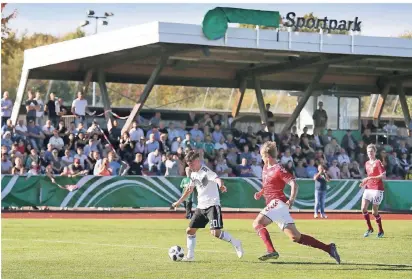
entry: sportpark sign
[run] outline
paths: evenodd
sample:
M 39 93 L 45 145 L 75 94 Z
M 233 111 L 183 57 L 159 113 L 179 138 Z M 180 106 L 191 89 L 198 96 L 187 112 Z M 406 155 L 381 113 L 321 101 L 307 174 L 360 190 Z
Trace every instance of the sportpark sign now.
M 203 32 L 206 38 L 210 40 L 217 40 L 225 36 L 228 27 L 228 23 L 248 24 L 278 28 L 281 22 L 280 13 L 277 11 L 266 11 L 245 9 L 217 7 L 207 12 L 204 17 L 202 25 Z M 326 17 L 322 19 L 298 17 L 296 19 L 296 14 L 293 12 L 289 12 L 286 17 L 286 21 L 284 26 L 289 27 L 315 29 L 321 28 L 329 31 L 333 30 L 348 31 L 361 31 L 361 21 L 358 21 L 358 16 L 353 21 L 330 19 Z

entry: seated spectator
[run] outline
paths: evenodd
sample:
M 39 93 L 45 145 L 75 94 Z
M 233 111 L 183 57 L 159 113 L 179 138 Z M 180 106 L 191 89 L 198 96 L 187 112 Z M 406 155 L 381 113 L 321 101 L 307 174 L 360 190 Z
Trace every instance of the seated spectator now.
M 54 129 L 53 131 L 53 135 L 49 140 L 49 144 L 51 144 L 52 148 L 57 150 L 60 151 L 62 150 L 64 146 L 64 142 L 62 138 L 59 135 L 59 133 L 57 129 Z
M 137 142 L 143 137 L 144 139 L 144 131 L 140 128 L 138 126 L 136 121 L 133 121 L 132 123 L 132 127 L 129 132 L 131 142 Z
M 407 157 L 407 153 L 403 153 L 401 154 L 400 165 L 403 170 L 406 176 L 407 172 L 408 173 L 410 167 L 411 169 L 412 165 L 408 162 Z
M 71 154 L 74 156 L 75 153 L 76 155 L 76 144 L 77 146 L 76 138 L 74 134 L 69 134 L 68 139 L 68 141 L 66 145 L 65 144 L 65 149 L 66 149 L 70 150 Z
M 28 136 L 27 138 L 30 142 L 34 149 L 40 150 L 41 149 L 43 145 L 43 141 L 45 138 L 45 136 L 41 130 L 39 126 L 35 125 L 35 123 L 33 119 L 30 119 L 29 121 L 28 132 Z
M 25 167 L 24 167 L 22 159 L 20 157 L 16 157 L 15 160 L 15 165 L 11 170 L 11 174 L 16 175 L 24 175 L 26 172 Z
M 333 138 L 330 143 L 325 146 L 324 155 L 325 153 L 326 158 L 329 163 L 333 161 L 337 153 L 339 153 L 341 150 L 340 146 L 337 143 L 336 139 L 334 138 Z
M 129 175 L 142 175 L 143 173 L 143 156 L 141 153 L 137 153 L 135 157 L 135 159 L 132 163 L 129 170 Z
M 409 168 L 408 172 L 405 177 L 405 180 L 412 180 L 412 167 L 410 168 Z
M 408 153 L 408 148 L 406 146 L 406 141 L 404 140 L 400 140 L 399 145 L 395 150 L 397 152 L 398 158 L 401 158 L 403 153 Z
M 305 159 L 305 155 L 301 152 L 301 148 L 300 146 L 296 146 L 296 147 L 292 156 L 293 160 L 295 165 L 297 165 L 297 163 L 301 160 Z
M 311 137 L 308 133 L 308 127 L 305 126 L 303 129 L 303 132 L 300 137 L 301 139 L 301 141 L 304 137 L 308 138 L 308 141 Z
M 84 154 L 85 156 L 89 156 L 90 153 L 94 151 L 98 151 L 97 145 L 95 144 L 94 143 L 94 139 L 89 139 L 88 142 L 88 146 L 87 144 L 84 148 Z
M 147 151 L 146 140 L 144 136 L 142 136 L 139 141 L 135 143 L 134 153 L 140 153 L 144 156 L 148 153 Z
M 69 177 L 75 177 L 81 175 L 87 175 L 88 171 L 86 170 L 82 167 L 80 159 L 76 158 L 74 159 L 74 163 L 70 165 L 69 166 L 67 169 L 68 170 L 67 175 Z
M 344 162 L 341 167 L 340 172 L 340 178 L 343 179 L 351 179 L 351 175 L 349 170 L 348 163 Z
M 160 152 L 166 154 L 164 153 L 168 153 L 170 152 L 170 148 L 167 142 L 167 134 L 161 134 L 160 138 L 159 145 Z
M 351 130 L 347 130 L 345 136 L 343 137 L 341 146 L 345 149 L 351 158 L 354 158 L 357 145 L 357 142 L 351 133 Z
M 310 159 L 307 167 L 306 168 L 307 177 L 314 177 L 314 176 L 318 171 L 317 167 L 315 165 L 315 161 L 314 159 Z
M 24 120 L 19 120 L 18 123 L 15 128 L 15 139 L 18 140 L 26 140 L 28 135 L 28 131 L 27 127 L 24 123 Z
M 27 173 L 29 178 L 32 175 L 37 175 L 41 174 L 41 172 L 40 165 L 38 164 L 34 161 L 30 164 L 30 168 Z
M 308 175 L 307 170 L 303 165 L 303 161 L 301 160 L 299 160 L 295 169 L 295 173 L 297 178 L 309 178 Z
M 207 127 L 212 128 L 214 127 L 214 123 L 213 123 L 212 119 L 208 113 L 205 113 L 203 117 L 199 122 L 202 128 Z
M 113 171 L 110 167 L 110 163 L 108 158 L 103 158 L 98 170 L 97 173 L 98 176 L 111 176 L 113 175 Z
M 364 141 L 362 140 L 360 140 L 357 145 L 357 146 L 355 150 L 356 155 L 355 156 L 355 160 L 359 161 L 361 165 L 365 165 L 364 164 L 366 161 L 367 155 L 367 151 L 366 149 L 367 147 Z
M 179 170 L 177 158 L 177 155 L 174 155 L 170 153 L 167 153 L 166 155 L 165 168 L 166 166 L 165 176 L 178 176 L 179 174 Z
M 350 159 L 348 155 L 347 156 L 346 152 L 344 148 L 341 148 L 340 153 L 337 157 L 338 162 L 341 166 L 345 163 L 349 164 L 350 163 Z
M 12 164 L 8 157 L 7 153 L 2 153 L 1 156 L 1 174 L 11 174 L 12 168 Z
M 319 129 L 315 129 L 314 132 L 313 136 L 313 140 L 315 148 L 315 149 L 319 148 L 323 148 L 324 147 L 322 143 L 322 137 L 319 132 Z
M 227 150 L 228 148 L 226 142 L 225 144 L 225 139 L 224 137 L 220 137 L 220 141 L 219 142 L 215 142 L 214 147 L 215 150 L 218 150 L 223 149 L 225 154 L 226 152 L 227 154 Z
M 256 147 L 251 154 L 252 160 L 255 159 L 256 159 L 257 165 L 261 166 L 262 164 L 262 158 L 260 154 L 260 148 L 258 147 Z
M 93 120 L 92 125 L 86 130 L 86 134 L 88 134 L 90 138 L 91 137 L 95 134 L 99 135 L 103 135 L 102 134 L 99 127 L 98 128 L 98 124 L 96 120 Z
M 181 145 L 181 147 L 185 149 L 185 148 L 189 147 L 189 148 L 193 149 L 194 145 L 194 140 L 193 142 L 192 137 L 190 133 L 186 133 L 185 138 L 182 142 Z
M 7 130 L 3 136 L 2 141 L 2 145 L 6 146 L 8 150 L 9 151 L 10 151 L 13 144 L 13 142 L 11 138 L 12 136 L 11 132 L 8 131 Z
M 362 177 L 361 171 L 360 170 L 359 165 L 357 161 L 353 161 L 355 162 L 349 164 L 349 170 L 351 177 L 351 178 L 356 179 L 361 179 Z
M 218 157 L 216 161 L 216 172 L 219 177 L 228 177 L 231 172 L 232 172 L 232 169 L 228 167 L 226 160 L 222 157 Z
M 160 148 L 159 143 L 155 138 L 155 135 L 153 134 L 151 134 L 148 141 L 146 141 L 146 146 L 148 154 L 149 153 L 153 152 L 155 150 Z
M 109 166 L 111 170 L 112 176 L 117 176 L 121 174 L 120 171 L 121 165 L 116 161 L 115 157 L 115 153 L 111 151 L 108 153 L 107 159 L 108 157 Z
M 15 128 L 12 124 L 12 120 L 10 119 L 9 118 L 3 126 L 2 125 L 1 132 L 2 137 L 6 132 L 11 132 L 9 133 L 13 134 Z
M 226 144 L 228 148 L 229 149 L 233 147 L 236 147 L 236 145 L 234 141 L 233 140 L 233 136 L 232 134 L 228 134 L 226 138 Z
M 193 127 L 190 131 L 191 138 L 196 139 L 198 137 L 202 138 L 200 139 L 203 140 L 204 140 L 204 135 L 202 131 L 200 130 L 199 129 L 199 124 L 197 123 L 195 123 Z
M 132 162 L 134 158 L 134 155 L 130 146 L 129 145 L 121 144 L 120 143 L 118 151 L 118 155 L 119 155 L 121 160 L 128 163 L 128 164 Z
M 60 174 L 63 170 L 64 166 L 63 163 L 59 157 L 59 153 L 57 149 L 53 149 L 52 153 L 52 157 L 50 161 L 50 164 L 52 168 L 54 174 Z
M 251 166 L 252 172 L 254 176 L 260 179 L 262 179 L 262 166 L 257 164 L 257 160 L 256 158 L 252 158 L 252 164 Z
M 100 154 L 98 151 L 94 151 L 89 154 L 88 159 L 89 164 L 88 165 L 89 171 L 89 175 L 98 175 L 94 173 L 96 172 L 95 171 L 100 168 L 102 161 L 100 158 Z
M 161 119 L 161 114 L 160 112 L 156 112 L 154 116 L 150 119 L 150 125 L 152 125 L 159 126 Z
M 23 156 L 25 153 L 25 143 L 24 141 L 20 139 L 18 142 L 17 151 L 21 153 Z
M 309 138 L 307 137 L 301 137 L 302 142 L 301 144 L 302 152 L 306 157 L 307 158 L 314 158 L 315 156 L 315 150 L 310 146 L 309 142 Z
M 210 160 L 215 160 L 216 156 L 216 152 L 214 148 L 214 144 L 212 142 L 210 134 L 209 136 L 206 136 L 206 140 L 204 144 L 205 157 Z
M 21 157 L 19 158 L 23 159 L 23 155 L 20 151 L 19 153 L 18 146 L 18 144 L 14 143 L 14 145 L 13 143 L 11 149 L 8 153 L 9 157 L 11 161 L 14 161 L 16 157 Z
M 168 139 L 168 143 L 171 144 L 172 144 L 173 140 L 179 136 L 179 132 L 176 128 L 174 122 L 169 122 L 168 129 L 167 128 Z
M 224 136 L 221 130 L 221 128 L 219 124 L 216 124 L 214 130 L 212 134 L 212 138 L 213 142 L 220 142 L 221 138 L 224 138 Z
M 197 149 L 204 149 L 204 144 L 206 144 L 202 141 L 200 136 L 197 136 L 194 143 L 194 148 Z
M 162 164 L 161 157 L 162 157 L 160 152 L 159 149 L 155 149 L 155 150 L 151 152 L 148 154 L 147 163 L 149 171 L 155 173 L 160 173 L 161 167 L 161 162 Z
M 239 176 L 242 177 L 250 177 L 254 176 L 251 168 L 249 164 L 248 166 L 248 162 L 247 158 L 243 158 L 241 159 L 241 163 L 238 167 Z M 247 146 L 246 144 L 245 146 Z
M 78 154 L 74 155 L 74 159 L 78 159 L 80 160 L 80 164 L 83 169 L 87 168 L 86 167 L 85 165 L 88 159 L 86 155 L 85 156 L 84 151 L 82 147 L 78 147 L 77 149 L 77 153 Z
M 179 136 L 180 136 L 182 140 L 184 139 L 187 133 L 186 128 L 186 123 L 184 122 L 180 122 L 180 126 L 177 128 L 176 128 L 178 135 Z
M 111 142 L 115 145 L 117 145 L 120 139 L 121 133 L 121 129 L 122 128 L 118 127 L 118 122 L 117 120 L 113 120 L 111 130 L 110 128 L 109 134 L 109 138 Z
M 77 135 L 77 130 L 75 124 L 75 123 L 76 122 L 72 121 L 67 129 L 66 134 L 66 136 L 69 136 L 70 134 Z
M 337 160 L 333 160 L 332 162 L 332 166 L 329 167 L 328 171 L 328 175 L 329 175 L 331 179 L 340 179 L 340 169 L 338 167 L 338 162 Z
M 37 166 L 40 162 L 40 158 L 38 154 L 36 149 L 32 148 L 34 149 L 31 149 L 30 154 L 28 156 L 26 160 L 26 164 L 25 165 L 26 169 L 30 169 L 31 168 L 33 161 Z
M 246 158 L 247 160 L 247 162 L 251 162 L 252 156 L 251 152 L 249 151 L 249 147 L 246 143 L 244 146 L 243 144 L 243 152 L 239 154 L 239 159 L 241 162 L 243 158 Z
M 365 129 L 364 133 L 362 137 L 362 139 L 366 146 L 368 146 L 370 144 L 374 144 L 376 143 L 376 139 L 374 135 L 373 137 L 371 134 L 371 130 L 369 129 Z
M 83 148 L 88 144 L 88 141 L 83 132 L 79 132 L 76 140 L 75 141 L 75 146 L 76 148 L 75 147 L 76 151 L 78 147 Z
M 294 165 L 293 162 L 294 161 L 292 155 L 291 157 L 291 153 L 289 149 L 287 149 L 281 158 L 281 160 L 280 161 L 283 166 L 287 165 L 289 161 L 292 161 L 292 165 Z
M 295 177 L 296 177 L 295 169 L 293 163 L 293 161 L 289 161 L 285 166 L 285 169 L 289 172 Z
M 161 140 L 160 139 L 160 132 L 158 131 L 158 127 L 153 125 L 152 124 L 152 128 L 147 132 L 146 137 L 148 139 L 150 139 L 150 137 L 153 133 L 154 136 L 154 139 L 157 141 Z
M 47 149 L 44 153 L 44 155 L 43 157 L 41 153 L 41 158 L 42 156 L 45 160 L 46 161 L 49 163 L 51 162 L 52 156 L 53 146 L 50 144 L 47 145 Z
M 267 131 L 267 127 L 266 124 L 262 123 L 260 129 L 256 134 L 257 138 L 260 143 L 263 143 L 263 139 L 266 137 L 270 137 L 270 133 Z
M 68 149 L 67 148 L 64 152 L 64 156 L 61 159 L 63 166 L 63 167 L 67 167 L 73 163 L 74 162 L 74 158 L 71 154 L 70 150 Z
M 403 178 L 406 174 L 406 173 L 402 167 L 400 160 L 395 150 L 394 152 L 393 150 L 392 155 L 389 160 L 391 168 L 391 173 L 398 179 Z

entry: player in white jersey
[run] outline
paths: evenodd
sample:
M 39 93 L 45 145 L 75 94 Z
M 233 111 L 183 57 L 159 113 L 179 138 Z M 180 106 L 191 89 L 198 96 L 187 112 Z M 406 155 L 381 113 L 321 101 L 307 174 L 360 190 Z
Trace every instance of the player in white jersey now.
M 192 172 L 190 177 L 191 183 L 178 201 L 172 204 L 175 208 L 181 204 L 193 191 L 195 187 L 198 195 L 198 205 L 186 230 L 187 236 L 187 256 L 182 260 L 189 261 L 194 261 L 194 251 L 196 243 L 196 231 L 200 228 L 205 228 L 208 223 L 210 223 L 210 231 L 212 235 L 233 245 L 239 258 L 243 256 L 242 242 L 234 238 L 226 231 L 223 231 L 223 222 L 220 203 L 219 189 L 223 192 L 227 192 L 222 180 L 211 170 L 207 167 L 201 164 L 198 151 L 191 151 L 184 157 Z

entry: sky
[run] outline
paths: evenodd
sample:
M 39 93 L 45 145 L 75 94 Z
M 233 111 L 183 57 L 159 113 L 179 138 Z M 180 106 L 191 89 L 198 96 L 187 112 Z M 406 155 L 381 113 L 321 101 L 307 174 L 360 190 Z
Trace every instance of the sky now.
M 49 3 L 39 4 L 21 4 L 14 3 L 6 5 L 5 14 L 17 8 L 18 13 L 17 18 L 13 19 L 10 24 L 11 28 L 21 34 L 25 31 L 32 33 L 38 32 L 56 35 L 61 35 L 75 30 L 86 17 L 86 10 L 95 10 L 96 15 L 101 15 L 105 12 L 111 12 L 115 15 L 109 18 L 109 26 L 98 26 L 98 32 L 105 32 L 153 21 L 201 24 L 203 17 L 207 11 L 218 6 L 261 10 L 278 11 L 283 17 L 289 12 L 295 12 L 297 17 L 312 12 L 317 16 L 322 18 L 326 16 L 330 19 L 345 20 L 352 20 L 357 16 L 362 23 L 362 35 L 369 36 L 395 37 L 407 31 L 412 31 L 412 4 L 232 4 L 138 4 L 110 4 L 106 3 L 78 4 L 53 4 Z M 93 34 L 95 26 L 94 23 L 83 28 L 87 34 Z

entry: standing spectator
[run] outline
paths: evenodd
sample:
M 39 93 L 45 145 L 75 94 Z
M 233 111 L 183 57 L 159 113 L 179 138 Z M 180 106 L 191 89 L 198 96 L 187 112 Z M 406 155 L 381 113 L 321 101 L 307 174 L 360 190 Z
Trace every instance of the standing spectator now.
M 376 143 L 376 139 L 374 135 L 373 137 L 371 134 L 371 130 L 369 129 L 365 129 L 364 133 L 362 137 L 363 140 L 366 146 L 368 146 L 370 144 L 374 144 Z
M 346 163 L 345 161 L 342 165 L 340 173 L 340 178 L 343 179 L 351 179 L 351 175 L 349 169 L 347 161 Z
M 27 109 L 26 122 L 29 123 L 30 121 L 31 120 L 36 121 L 36 113 L 39 108 L 40 108 L 37 102 L 34 98 L 32 91 L 29 90 L 28 93 L 28 98 L 26 101 L 26 111 Z
M 166 176 L 178 176 L 179 174 L 177 156 L 170 153 L 167 153 L 166 155 L 167 159 L 165 163 L 166 170 L 165 175 Z
M 44 107 L 44 103 L 41 97 L 41 94 L 38 90 L 34 99 L 35 100 L 36 100 L 39 107 L 40 108 L 36 111 L 36 115 L 37 123 L 40 127 L 41 126 L 43 125 L 43 121 Z M 56 125 L 55 125 L 56 127 L 58 126 Z
M 148 166 L 150 172 L 156 173 L 160 173 L 161 167 L 160 169 L 162 161 L 161 160 L 161 153 L 160 153 L 158 148 L 148 154 L 147 162 Z
M 270 105 L 271 107 L 270 103 L 267 103 L 266 106 L 266 112 L 268 120 L 269 123 L 266 124 L 272 124 L 274 116 L 272 112 L 270 110 Z
M 5 91 L 1 100 L 1 126 L 5 125 L 7 120 L 11 117 L 12 110 L 13 108 L 13 104 L 12 100 L 9 99 L 9 92 L 7 91 Z
M 357 143 L 350 130 L 347 130 L 345 135 L 342 140 L 342 145 L 341 145 L 348 153 L 351 158 L 354 158 L 357 145 Z
M 68 110 L 67 109 L 63 104 L 63 99 L 59 97 L 57 101 L 55 101 L 55 109 L 57 117 L 57 119 L 61 121 L 62 120 L 62 116 L 66 115 Z
M 48 118 L 53 124 L 53 125 L 57 127 L 58 120 L 57 111 L 56 113 L 55 95 L 54 93 L 50 93 L 48 102 L 46 104 L 44 108 L 44 111 L 47 112 Z
M 297 178 L 308 178 L 307 171 L 306 169 L 303 165 L 303 161 L 301 160 L 299 160 L 295 169 L 295 173 Z
M 45 136 L 41 130 L 41 128 L 40 127 L 35 125 L 35 119 L 30 119 L 29 121 L 29 125 L 27 129 L 28 131 L 28 136 L 27 138 L 35 149 L 39 150 L 41 149 L 43 144 L 43 140 L 45 139 Z
M 328 118 L 327 113 L 323 108 L 323 103 L 321 100 L 318 104 L 319 108 L 314 112 L 313 117 L 315 129 L 319 131 L 319 132 L 323 131 L 326 127 Z
M 129 170 L 129 175 L 142 175 L 143 167 L 143 156 L 141 153 L 137 153 L 135 157 L 135 159 L 132 163 Z
M 160 112 L 156 112 L 154 116 L 154 118 L 153 116 L 150 120 L 150 125 L 153 125 L 158 127 L 160 123 L 161 119 L 161 114 Z
M 112 143 L 114 146 L 118 146 L 121 135 L 121 130 L 118 126 L 118 122 L 117 120 L 113 120 L 111 130 L 110 128 L 109 134 L 109 138 Z
M 332 162 L 332 166 L 330 166 L 328 170 L 328 174 L 331 179 L 340 179 L 340 170 L 337 165 L 338 165 L 338 161 L 337 160 L 333 160 Z
M 153 134 L 151 134 L 148 141 L 146 142 L 147 152 L 150 153 L 160 148 L 159 143 L 156 139 L 155 141 L 155 135 Z
M 197 123 L 196 122 L 191 130 L 190 129 L 191 138 L 196 139 L 198 137 L 200 137 L 203 142 L 204 139 L 204 135 L 202 131 L 200 130 L 199 129 L 199 124 Z
M 238 176 L 243 177 L 252 177 L 253 175 L 252 169 L 251 168 L 249 164 L 248 166 L 248 160 L 246 158 L 242 158 L 241 160 L 241 164 L 238 167 L 238 171 L 240 175 Z M 245 146 L 247 146 L 246 144 Z
M 86 122 L 86 111 L 88 111 L 88 103 L 86 99 L 85 100 L 82 92 L 78 92 L 77 96 L 79 97 L 73 101 L 71 110 L 73 114 L 76 118 L 75 119 L 76 124 L 82 123 L 85 124 Z
M 131 141 L 136 142 L 137 142 L 143 137 L 144 139 L 144 133 L 142 129 L 138 127 L 137 122 L 135 121 L 132 122 L 132 127 L 129 132 L 130 137 Z
M 257 160 L 256 158 L 252 158 L 252 163 L 251 167 L 253 175 L 258 178 L 261 179 L 262 179 L 262 166 L 257 164 Z
M 327 218 L 327 217 L 324 210 L 325 210 L 325 206 L 327 189 L 327 182 L 331 180 L 330 179 L 323 166 L 319 164 L 318 168 L 318 172 L 313 178 L 315 181 L 315 199 L 314 218 L 318 218 L 318 213 L 320 208 L 321 219 L 322 218 Z

